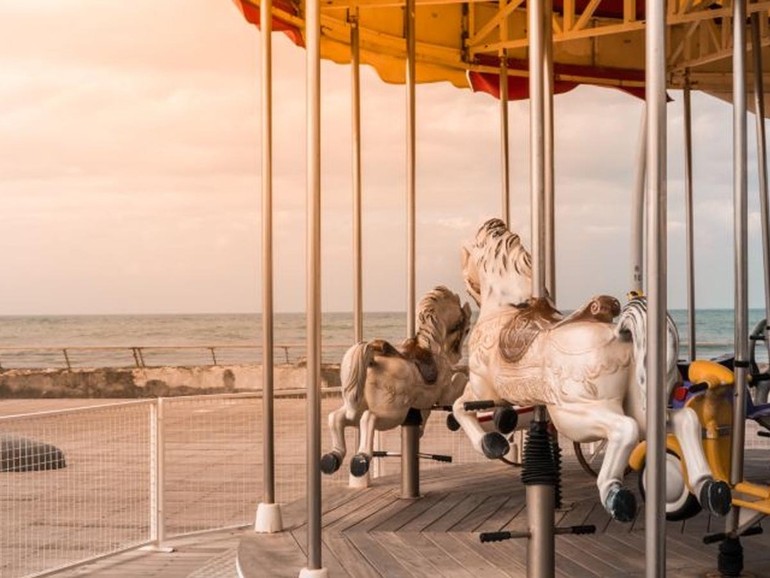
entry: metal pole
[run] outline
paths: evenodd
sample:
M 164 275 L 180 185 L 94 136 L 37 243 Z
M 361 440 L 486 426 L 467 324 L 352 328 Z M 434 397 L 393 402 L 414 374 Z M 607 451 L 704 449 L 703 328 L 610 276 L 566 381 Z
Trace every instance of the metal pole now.
M 507 62 L 508 56 L 507 49 L 503 48 L 500 52 L 499 96 L 501 139 L 501 163 L 502 203 L 501 218 L 508 225 L 510 216 L 510 177 L 509 154 L 509 109 L 508 70 Z M 507 39 L 507 17 L 501 21 L 499 28 L 500 40 L 504 43 Z M 499 5 L 501 11 L 506 4 L 506 0 L 500 0 Z
M 401 469 L 402 473 L 401 482 L 401 498 L 406 499 L 415 499 L 420 497 L 419 447 L 420 437 L 420 426 L 422 422 L 422 417 L 420 411 L 415 409 L 410 409 L 404 422 L 401 427 Z
M 544 215 L 545 286 L 552 300 L 556 302 L 556 269 L 555 246 L 555 181 L 554 158 L 554 129 L 553 106 L 554 91 L 553 50 L 552 1 L 545 1 L 544 6 L 544 47 L 543 70 L 544 96 Z
M 274 411 L 273 397 L 274 367 L 273 350 L 274 339 L 273 316 L 273 278 L 272 163 L 272 0 L 263 0 L 260 4 L 262 96 L 261 121 L 262 131 L 262 157 L 261 161 L 262 183 L 262 298 L 263 384 L 263 478 L 264 503 L 270 504 L 274 503 Z
M 636 168 L 637 167 L 635 184 L 632 194 L 631 247 L 631 269 L 632 273 L 631 284 L 631 290 L 639 294 L 644 293 L 644 237 L 645 215 L 645 195 L 647 134 L 647 111 L 646 104 L 643 104 L 639 133 L 639 139 Z
M 689 80 L 687 80 L 684 87 L 683 97 L 684 113 L 685 166 L 685 210 L 686 232 L 686 265 L 687 273 L 686 277 L 687 291 L 688 329 L 688 356 L 690 361 L 694 361 L 696 357 L 696 330 L 694 276 L 694 239 L 692 165 L 691 93 Z
M 549 11 L 543 6 L 551 0 L 543 2 L 528 2 L 527 6 L 529 30 L 529 86 L 530 108 L 530 171 L 532 247 L 532 294 L 534 298 L 543 298 L 546 294 L 546 229 L 545 220 L 546 201 L 546 136 L 545 99 L 546 81 L 545 76 L 546 64 L 546 15 Z M 527 574 L 528 578 L 546 578 L 554 575 L 555 567 L 554 521 L 555 491 L 553 486 L 533 485 L 526 488 L 526 503 L 530 536 L 528 543 Z M 544 407 L 535 407 L 535 420 L 544 422 L 547 414 Z
M 529 83 L 530 105 L 530 173 L 532 248 L 532 294 L 534 298 L 542 298 L 545 293 L 545 229 L 544 225 L 545 193 L 544 77 L 544 7 L 542 2 L 530 2 L 527 7 L 529 24 Z
M 274 338 L 273 315 L 273 265 L 272 144 L 272 0 L 265 0 L 260 5 L 261 47 L 261 87 L 262 105 L 261 109 L 262 145 L 261 169 L 262 223 L 262 334 L 263 356 L 262 363 L 263 403 L 262 428 L 263 463 L 263 501 L 258 504 L 255 523 L 255 531 L 269 533 L 282 531 L 281 507 L 275 503 L 274 392 Z M 212 357 L 216 361 L 212 347 Z
M 501 218 L 507 224 L 509 223 L 510 213 L 510 179 L 509 156 L 509 102 L 507 59 L 507 50 L 503 49 L 501 52 L 500 69 L 500 117 L 501 139 L 501 167 L 502 199 Z
M 760 22 L 758 13 L 752 13 L 751 18 L 751 29 L 753 60 L 755 106 L 756 124 L 759 191 L 760 202 L 763 254 L 763 259 L 765 298 L 765 319 L 770 318 L 770 209 L 768 205 L 768 179 L 765 122 L 763 70 L 760 36 Z M 770 349 L 770 341 L 766 332 L 766 346 Z
M 308 525 L 307 568 L 301 572 L 301 576 L 325 576 L 326 572 L 322 567 L 321 514 L 321 474 L 320 469 L 321 441 L 320 398 L 321 374 L 321 201 L 320 160 L 321 151 L 320 126 L 320 91 L 321 87 L 320 68 L 320 0 L 306 0 L 306 13 L 307 129 L 307 274 L 306 308 L 307 346 L 307 521 Z
M 648 193 L 647 197 L 648 231 L 647 239 L 648 311 L 646 372 L 648 377 L 647 394 L 647 491 L 645 512 L 646 574 L 648 578 L 665 576 L 665 420 L 666 328 L 667 289 L 666 252 L 667 247 L 666 214 L 667 191 L 666 184 L 666 95 L 665 28 L 666 0 L 648 0 L 646 7 L 646 73 Z
M 745 399 L 748 368 L 748 260 L 747 159 L 747 113 L 745 25 L 747 16 L 746 0 L 734 0 L 733 5 L 733 150 L 734 192 L 735 308 L 735 375 L 730 484 L 734 485 L 743 480 L 744 452 L 744 441 Z M 732 508 L 727 523 L 727 530 L 732 531 L 738 526 L 739 508 Z
M 362 276 L 362 199 L 361 156 L 361 126 L 360 103 L 360 41 L 358 8 L 355 8 L 350 16 L 351 32 L 351 78 L 352 100 L 352 139 L 353 143 L 352 152 L 353 180 L 353 245 L 354 265 L 353 325 L 354 339 L 356 343 L 363 341 L 363 305 Z
M 416 286 L 416 221 L 415 217 L 416 207 L 416 154 L 415 75 L 416 44 L 415 39 L 415 0 L 406 0 L 405 7 L 405 30 L 407 54 L 406 65 L 407 109 L 407 258 L 407 337 L 413 337 L 415 333 Z

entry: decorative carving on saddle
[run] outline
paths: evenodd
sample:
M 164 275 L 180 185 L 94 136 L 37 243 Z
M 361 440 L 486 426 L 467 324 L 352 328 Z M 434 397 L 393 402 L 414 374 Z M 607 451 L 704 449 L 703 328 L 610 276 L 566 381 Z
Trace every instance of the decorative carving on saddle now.
M 429 385 L 435 384 L 438 378 L 438 366 L 432 352 L 428 349 L 421 347 L 415 338 L 411 338 L 404 341 L 400 350 L 395 348 L 392 344 L 384 340 L 379 339 L 371 341 L 369 345 L 373 348 L 377 355 L 388 357 L 399 357 L 414 364 L 418 370 L 424 382 Z
M 499 339 L 499 348 L 500 354 L 504 360 L 510 363 L 516 363 L 522 359 L 539 333 L 549 329 L 562 319 L 562 314 L 554 308 L 548 299 L 544 298 L 532 299 L 516 307 L 519 311 L 501 329 Z

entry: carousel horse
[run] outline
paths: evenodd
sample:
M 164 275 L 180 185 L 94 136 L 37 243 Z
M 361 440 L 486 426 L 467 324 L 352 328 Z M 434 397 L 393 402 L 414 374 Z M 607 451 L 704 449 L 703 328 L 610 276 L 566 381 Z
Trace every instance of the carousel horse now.
M 471 313 L 469 303 L 462 304 L 459 296 L 442 285 L 425 294 L 418 306 L 418 326 L 415 338 L 406 339 L 398 348 L 380 339 L 353 345 L 344 355 L 340 370 L 343 405 L 329 414 L 329 425 L 331 432 L 333 449 L 321 458 L 321 470 L 328 475 L 339 469 L 346 454 L 344 431 L 346 427 L 357 426 L 362 431 L 358 453 L 351 459 L 351 473 L 355 476 L 365 476 L 373 455 L 374 430 L 390 430 L 402 424 L 411 407 L 422 413 L 422 429 L 434 405 L 451 405 L 464 389 L 467 379 L 463 373 L 455 372 L 452 367 L 461 359 L 463 342 L 469 331 Z
M 636 496 L 621 483 L 631 452 L 646 432 L 646 300 L 634 298 L 622 309 L 613 297 L 600 296 L 565 318 L 554 308 L 549 298 L 532 298 L 531 258 L 517 235 L 510 232 L 503 221 L 494 218 L 481 226 L 474 240 L 463 248 L 463 274 L 467 289 L 481 309 L 469 341 L 469 381 L 463 394 L 455 402 L 452 411 L 476 450 L 490 458 L 499 458 L 508 452 L 509 442 L 498 432 L 484 432 L 474 413 L 464 409 L 464 402 L 480 400 L 502 400 L 518 405 L 545 405 L 558 433 L 577 443 L 607 440 L 605 457 L 597 481 L 601 502 L 613 519 L 630 522 L 636 513 Z M 677 436 L 685 458 L 690 487 L 706 509 L 721 516 L 729 510 L 731 498 L 729 486 L 714 480 L 701 446 L 701 429 L 694 411 L 668 410 L 667 427 Z M 677 370 L 678 334 L 669 316 L 667 326 L 667 353 L 666 392 L 669 396 L 679 378 Z

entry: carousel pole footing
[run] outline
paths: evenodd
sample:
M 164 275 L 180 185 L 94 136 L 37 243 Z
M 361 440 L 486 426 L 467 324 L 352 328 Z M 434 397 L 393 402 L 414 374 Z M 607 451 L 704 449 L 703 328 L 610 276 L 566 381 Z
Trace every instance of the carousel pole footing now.
M 275 533 L 283 530 L 282 518 L 280 505 L 275 503 L 260 503 L 257 508 L 256 519 L 254 528 L 257 533 Z
M 743 557 L 743 549 L 739 538 L 732 538 L 728 537 L 719 545 L 718 566 L 718 571 L 723 576 L 737 577 L 742 575 L 744 562 Z

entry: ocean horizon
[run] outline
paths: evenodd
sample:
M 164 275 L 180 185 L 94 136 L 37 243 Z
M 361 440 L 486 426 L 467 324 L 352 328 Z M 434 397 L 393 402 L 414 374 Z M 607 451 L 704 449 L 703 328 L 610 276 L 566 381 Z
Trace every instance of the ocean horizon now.
M 194 314 L 143 314 L 10 315 L 0 315 L 0 367 L 5 368 L 53 368 L 66 366 L 62 349 L 71 349 L 68 354 L 73 367 L 133 365 L 134 361 L 131 348 L 157 348 L 150 361 L 154 364 L 183 365 L 197 365 L 211 362 L 211 347 L 222 348 L 216 352 L 219 363 L 258 363 L 261 358 L 261 313 Z M 731 353 L 734 339 L 734 317 L 732 309 L 704 309 L 696 310 L 697 357 L 713 357 Z M 274 315 L 275 360 L 293 363 L 304 358 L 305 312 L 281 312 Z M 338 362 L 344 352 L 353 342 L 353 312 L 324 312 L 322 316 L 323 362 Z M 379 338 L 398 343 L 405 337 L 406 317 L 404 312 L 364 312 L 364 339 Z M 673 308 L 670 312 L 678 327 L 681 341 L 680 357 L 687 356 L 687 310 Z M 764 317 L 764 308 L 750 309 L 750 330 Z M 760 346 L 757 357 L 766 361 L 766 349 Z M 101 348 L 117 348 L 107 352 Z M 174 347 L 185 348 L 173 352 Z

